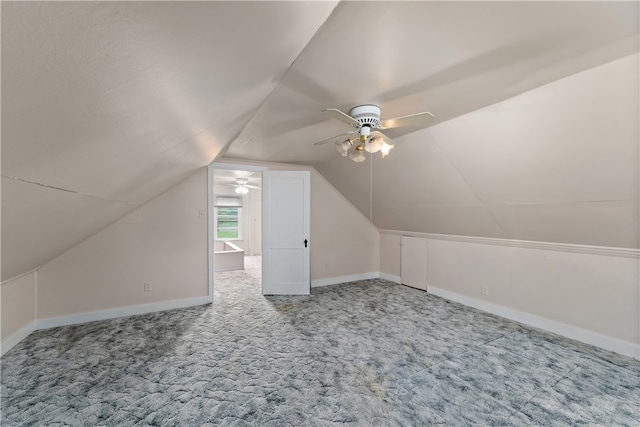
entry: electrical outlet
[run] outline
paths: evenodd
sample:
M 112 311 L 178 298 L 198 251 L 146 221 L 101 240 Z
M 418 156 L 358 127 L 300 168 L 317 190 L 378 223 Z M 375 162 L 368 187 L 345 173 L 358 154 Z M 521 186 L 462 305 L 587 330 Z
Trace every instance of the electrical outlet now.
M 481 289 L 481 294 L 487 296 L 488 294 L 488 287 L 484 286 L 482 286 Z
M 150 282 L 145 282 L 144 285 L 144 290 L 145 292 L 149 292 L 152 291 L 152 283 Z

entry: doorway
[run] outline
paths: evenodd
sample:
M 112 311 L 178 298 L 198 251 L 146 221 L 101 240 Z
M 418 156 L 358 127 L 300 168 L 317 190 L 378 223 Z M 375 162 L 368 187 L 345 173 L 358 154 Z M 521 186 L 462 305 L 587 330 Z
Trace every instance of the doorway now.
M 209 298 L 213 303 L 217 279 L 223 276 L 228 289 L 234 283 L 250 283 L 265 295 L 308 295 L 310 291 L 310 171 L 270 171 L 265 167 L 216 163 L 209 166 L 208 238 L 209 256 Z
M 210 167 L 210 201 L 209 206 L 211 214 L 209 219 L 210 259 L 210 296 L 214 291 L 214 283 L 228 288 L 224 292 L 233 292 L 233 283 L 249 284 L 259 290 L 262 284 L 262 169 L 237 165 L 218 164 Z

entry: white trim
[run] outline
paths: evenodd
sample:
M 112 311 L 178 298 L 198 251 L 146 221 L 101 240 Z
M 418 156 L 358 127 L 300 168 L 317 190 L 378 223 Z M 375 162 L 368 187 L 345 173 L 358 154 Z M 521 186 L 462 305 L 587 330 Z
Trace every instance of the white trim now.
M 401 277 L 396 275 L 388 274 L 389 273 L 380 272 L 379 277 L 379 278 L 399 284 L 401 284 Z
M 122 307 L 112 309 L 88 312 L 58 317 L 39 319 L 36 322 L 36 329 L 46 329 L 89 322 L 150 313 L 207 304 L 211 302 L 209 296 L 206 296 L 189 298 Z
M 268 167 L 262 166 L 249 165 L 237 163 L 223 163 L 215 162 L 217 163 L 212 163 L 207 167 L 215 169 L 234 170 L 247 171 L 262 172 L 270 170 Z
M 37 319 L 38 318 L 39 308 L 39 272 L 40 271 L 36 270 L 33 275 L 34 296 L 33 303 L 33 319 Z
M 0 286 L 2 286 L 8 283 L 19 279 L 30 274 L 34 274 L 42 267 L 37 267 L 26 272 L 0 282 Z
M 10 350 L 36 330 L 36 320 L 30 322 L 12 334 L 1 340 L 0 345 L 0 356 L 3 356 Z
M 493 238 L 466 236 L 408 232 L 402 231 L 381 229 L 378 231 L 382 234 L 419 237 L 430 239 L 482 244 L 535 249 L 556 251 L 600 255 L 640 259 L 640 249 L 596 246 L 561 243 L 531 241 Z
M 560 335 L 585 343 L 589 344 L 633 358 L 640 359 L 640 345 L 606 336 L 563 323 L 524 312 L 484 301 L 471 297 L 432 286 L 427 286 L 427 292 L 434 295 L 469 306 L 534 327 L 539 328 Z
M 376 272 L 370 272 L 368 273 L 363 273 L 351 275 L 341 276 L 321 279 L 311 280 L 311 288 L 333 285 L 356 281 L 372 279 L 380 277 L 380 273 Z
M 214 196 L 213 198 L 214 180 L 213 167 L 209 166 L 207 170 L 207 236 L 208 252 L 207 256 L 208 266 L 208 296 L 209 302 L 213 302 L 214 294 L 214 254 L 215 250 L 214 248 L 215 218 L 213 214 Z

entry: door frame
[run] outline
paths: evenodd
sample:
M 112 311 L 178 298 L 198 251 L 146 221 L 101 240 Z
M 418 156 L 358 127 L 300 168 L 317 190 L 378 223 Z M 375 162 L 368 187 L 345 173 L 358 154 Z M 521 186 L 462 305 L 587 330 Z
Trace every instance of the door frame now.
M 233 170 L 254 172 L 258 172 L 262 173 L 269 170 L 268 167 L 262 166 L 247 165 L 232 163 L 214 163 L 208 164 L 207 207 L 207 220 L 208 262 L 208 292 L 209 302 L 213 302 L 214 292 L 214 253 L 215 231 L 214 202 L 214 169 L 225 170 Z

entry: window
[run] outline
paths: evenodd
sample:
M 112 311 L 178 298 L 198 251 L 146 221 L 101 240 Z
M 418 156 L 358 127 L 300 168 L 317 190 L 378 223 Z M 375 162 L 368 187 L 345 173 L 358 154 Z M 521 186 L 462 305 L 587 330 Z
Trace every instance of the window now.
M 242 240 L 242 200 L 240 197 L 226 196 L 220 196 L 216 198 L 216 203 L 214 208 L 216 240 Z

